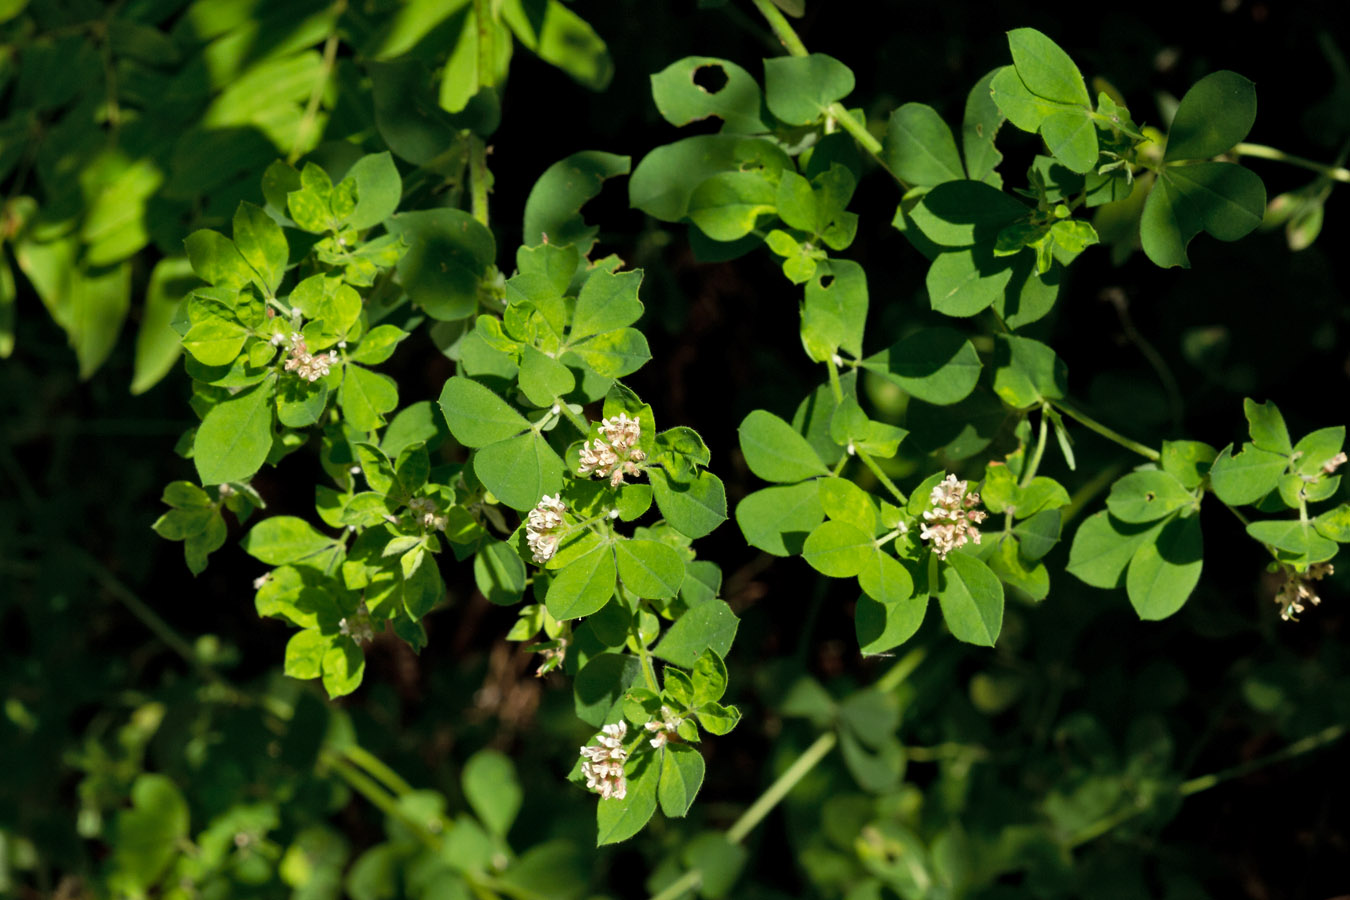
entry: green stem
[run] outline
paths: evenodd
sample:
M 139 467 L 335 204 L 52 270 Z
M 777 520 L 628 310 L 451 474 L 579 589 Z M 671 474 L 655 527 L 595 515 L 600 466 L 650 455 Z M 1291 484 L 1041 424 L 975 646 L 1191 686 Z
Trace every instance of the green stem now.
M 915 648 L 910 651 L 878 680 L 875 686 L 877 690 L 883 693 L 889 693 L 899 687 L 921 663 L 925 657 L 926 651 L 922 648 Z
M 842 403 L 844 398 L 837 365 L 833 357 L 828 357 L 826 363 L 828 368 L 829 382 L 833 397 L 836 404 Z
M 1271 754 L 1213 773 L 1188 780 L 1179 785 L 1177 791 L 1179 796 L 1186 797 L 1214 787 L 1223 782 L 1244 776 L 1278 763 L 1310 752 L 1339 740 L 1350 731 L 1350 725 L 1338 724 L 1299 740 Z M 1149 804 L 1122 809 L 1094 823 L 1067 841 L 1070 848 L 1079 846 L 1105 834 L 1116 827 L 1150 809 Z
M 297 126 L 291 149 L 286 160 L 293 165 L 303 154 L 303 148 L 314 125 L 323 93 L 332 75 L 340 42 L 338 31 L 338 22 L 346 8 L 347 0 L 337 0 L 333 5 L 333 23 L 324 44 L 320 74 L 310 94 L 301 120 Z
M 412 786 L 381 760 L 360 745 L 351 744 L 342 748 L 342 754 L 349 760 L 377 779 L 394 794 L 400 798 L 414 791 Z
M 471 191 L 471 209 L 473 217 L 486 227 L 489 223 L 488 206 L 488 196 L 491 179 L 491 174 L 487 167 L 486 158 L 486 146 L 484 140 L 476 135 L 470 135 L 468 140 L 469 146 L 469 160 Z
M 629 631 L 632 639 L 632 643 L 637 649 L 644 678 L 650 690 L 657 694 L 661 693 L 661 689 L 657 681 L 651 655 L 642 637 L 640 624 L 641 616 L 641 602 L 631 597 L 620 582 L 616 582 L 616 591 L 622 600 L 630 602 L 635 612 L 630 621 Z
M 555 402 L 561 412 L 582 435 L 583 437 L 589 434 L 590 428 L 590 422 L 586 419 L 571 409 L 564 399 L 558 398 Z
M 697 889 L 702 883 L 702 871 L 698 868 L 687 871 L 664 889 L 652 896 L 649 900 L 675 900 L 690 891 Z
M 386 792 L 377 782 L 330 749 L 324 748 L 320 754 L 321 761 L 329 768 L 340 776 L 345 783 L 388 816 L 397 819 L 411 830 L 425 846 L 438 853 L 442 847 L 440 838 L 426 829 L 424 823 L 418 821 L 399 805 L 395 798 Z
M 1049 425 L 1044 406 L 1042 406 L 1037 442 L 1031 458 L 1024 471 L 1020 483 L 1020 487 L 1026 488 L 1035 477 L 1043 456 L 1047 441 Z
M 929 747 L 905 746 L 905 757 L 912 762 L 933 762 L 946 759 L 954 759 L 967 758 L 974 760 L 987 758 L 989 754 L 985 748 L 975 745 L 970 745 L 953 742 L 949 742 Z
M 1350 725 L 1341 724 L 1328 727 L 1319 732 L 1301 739 L 1271 754 L 1213 773 L 1188 780 L 1179 785 L 1178 792 L 1183 796 L 1188 796 L 1208 789 L 1228 780 L 1241 777 L 1271 765 L 1299 756 L 1340 740 L 1350 731 Z
M 872 456 L 865 451 L 855 447 L 855 452 L 857 456 L 869 469 L 878 480 L 897 500 L 899 504 L 903 505 L 907 503 L 907 499 L 905 495 L 881 469 Z
M 495 46 L 495 23 L 491 7 L 491 0 L 474 0 L 474 10 L 477 33 L 477 76 L 479 88 L 495 86 L 496 55 Z
M 1063 401 L 1049 401 L 1048 403 L 1061 413 L 1068 416 L 1087 428 L 1127 449 L 1143 456 L 1153 462 L 1159 462 L 1161 453 L 1120 434 L 1069 405 Z
M 791 56 L 806 57 L 809 52 L 791 25 L 781 11 L 768 0 L 753 0 L 754 5 L 765 19 L 780 42 Z
M 803 778 L 833 749 L 838 740 L 836 734 L 831 731 L 823 734 L 814 741 L 790 767 L 773 783 L 731 827 L 726 834 L 728 841 L 738 845 L 792 789 Z
M 839 102 L 835 102 L 827 109 L 827 114 L 835 119 L 841 127 L 856 139 L 870 155 L 874 157 L 889 171 L 882 156 L 883 147 L 881 142 L 867 129 L 865 122 L 861 122 L 857 119 Z
M 1271 146 L 1242 142 L 1233 147 L 1231 152 L 1239 156 L 1246 156 L 1287 163 L 1314 171 L 1329 179 L 1350 184 L 1350 169 L 1340 166 L 1329 165 L 1287 153 Z
M 188 663 L 204 680 L 228 689 L 233 699 L 237 699 L 238 692 L 218 673 L 198 656 L 194 647 L 130 589 L 116 578 L 109 570 L 82 549 L 70 546 L 66 552 L 74 561 L 80 565 L 110 594 L 119 601 L 159 639 Z

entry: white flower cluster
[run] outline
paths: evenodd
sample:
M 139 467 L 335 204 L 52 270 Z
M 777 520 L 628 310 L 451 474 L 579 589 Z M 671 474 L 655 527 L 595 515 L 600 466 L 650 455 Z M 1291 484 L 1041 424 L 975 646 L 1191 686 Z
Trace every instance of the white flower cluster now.
M 560 502 L 560 494 L 552 497 L 544 495 L 533 510 L 528 513 L 526 524 L 526 539 L 536 564 L 543 565 L 556 553 L 562 535 L 563 515 L 567 508 Z
M 299 377 L 311 382 L 328 375 L 332 366 L 338 362 L 337 352 L 331 350 L 326 354 L 311 355 L 308 351 L 303 335 L 298 332 L 293 332 L 290 337 L 289 357 L 284 365 L 285 371 L 295 371 Z
M 426 497 L 418 497 L 409 500 L 408 506 L 418 518 L 420 523 L 424 529 L 444 531 L 448 524 L 448 517 L 437 514 L 435 501 Z
M 640 424 L 636 418 L 629 418 L 621 412 L 617 417 L 604 418 L 601 423 L 601 429 L 604 439 L 597 438 L 584 444 L 580 456 L 579 474 L 591 473 L 598 478 L 609 477 L 611 486 L 616 487 L 623 483 L 624 474 L 636 476 L 641 472 L 637 464 L 646 459 L 645 453 L 635 446 L 640 436 Z
M 1281 608 L 1280 617 L 1286 621 L 1298 621 L 1297 616 L 1305 610 L 1304 601 L 1314 606 L 1320 604 L 1321 599 L 1309 585 L 1310 581 L 1320 580 L 1327 575 L 1335 573 L 1332 563 L 1319 563 L 1309 567 L 1307 571 L 1300 574 L 1289 570 L 1288 579 L 1274 599 Z
M 670 708 L 663 705 L 661 709 L 662 719 L 649 721 L 643 726 L 647 731 L 655 733 L 649 742 L 653 749 L 659 749 L 667 743 L 677 732 L 678 727 L 683 721 L 682 717 L 676 716 Z
M 605 725 L 597 736 L 598 746 L 587 745 L 580 748 L 580 755 L 586 759 L 581 768 L 588 789 L 598 792 L 602 798 L 624 799 L 626 795 L 626 780 L 624 776 L 624 767 L 629 753 L 622 744 L 627 732 L 627 723 L 622 720 L 616 723 Z
M 967 482 L 958 480 L 954 474 L 948 474 L 945 480 L 934 487 L 929 498 L 933 508 L 922 513 L 925 521 L 919 537 L 930 542 L 939 559 L 945 559 L 950 552 L 964 545 L 969 540 L 979 545 L 982 536 L 976 525 L 984 521 L 988 513 L 973 508 L 980 504 L 979 493 L 966 494 Z
M 343 618 L 339 620 L 339 630 L 342 635 L 348 636 L 360 644 L 370 643 L 375 638 L 375 632 L 369 611 L 363 601 L 359 607 L 357 613 L 350 618 Z

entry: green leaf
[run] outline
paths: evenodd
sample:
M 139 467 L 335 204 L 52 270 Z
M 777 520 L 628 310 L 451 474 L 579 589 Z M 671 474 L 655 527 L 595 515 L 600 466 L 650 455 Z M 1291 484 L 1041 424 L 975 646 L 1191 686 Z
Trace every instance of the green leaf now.
M 135 345 L 134 372 L 130 390 L 133 395 L 142 394 L 157 383 L 171 371 L 181 352 L 179 336 L 170 325 L 182 300 L 196 283 L 190 264 L 184 257 L 165 257 L 156 263 L 150 274 Z M 0 319 L 3 319 L 4 300 L 7 265 L 0 260 Z M 7 356 L 4 345 L 4 326 L 0 323 L 0 358 Z
M 350 638 L 343 637 L 334 640 L 333 644 L 324 655 L 322 665 L 322 683 L 329 697 L 333 699 L 350 694 L 359 687 L 363 679 L 365 663 L 364 655 L 355 641 Z
M 883 603 L 866 594 L 859 597 L 855 610 L 855 631 L 861 653 L 865 656 L 882 654 L 902 644 L 915 634 L 924 620 L 929 599 L 928 594 L 925 593 L 892 603 Z
M 895 607 L 899 604 L 910 599 L 914 594 L 914 585 L 912 577 L 904 565 L 889 554 L 878 551 L 865 563 L 858 575 L 859 585 L 867 596 L 889 608 Z
M 715 735 L 723 735 L 729 733 L 740 720 L 741 714 L 738 708 L 734 706 L 726 706 L 716 703 L 706 703 L 695 712 L 699 723 L 708 733 Z
M 602 91 L 608 86 L 613 74 L 613 63 L 604 41 L 586 21 L 558 0 L 542 0 L 536 3 L 525 0 L 505 0 L 500 9 L 502 17 L 521 44 L 546 62 L 556 67 L 584 86 L 595 91 Z
M 1254 84 L 1240 75 L 1224 70 L 1209 74 L 1193 85 L 1182 99 L 1173 117 L 1163 158 L 1165 163 L 1175 160 L 1206 159 L 1225 153 L 1246 137 L 1255 121 L 1257 104 Z
M 864 367 L 892 382 L 916 398 L 938 405 L 953 404 L 968 396 L 978 382 L 981 367 L 978 354 L 963 334 L 953 329 L 939 327 L 919 330 L 882 351 L 861 361 Z
M 568 336 L 569 343 L 586 337 L 623 328 L 636 322 L 642 316 L 643 306 L 637 296 L 644 274 L 640 270 L 616 273 L 597 271 L 586 280 L 578 295 Z
M 777 192 L 773 184 L 760 173 L 751 171 L 719 172 L 699 184 L 690 194 L 687 215 L 702 232 L 714 240 L 725 242 L 738 240 L 753 231 L 760 215 L 769 214 L 775 212 Z
M 238 357 L 249 334 L 249 330 L 236 321 L 212 315 L 194 323 L 182 337 L 183 348 L 202 364 L 209 366 L 228 366 Z
M 557 494 L 562 489 L 566 465 L 541 434 L 530 431 L 513 438 L 483 447 L 473 455 L 473 470 L 481 482 L 502 502 L 514 509 L 522 511 L 532 508 L 544 494 Z
M 1161 463 L 1163 470 L 1173 476 L 1188 490 L 1194 490 L 1200 486 L 1218 454 L 1216 449 L 1205 443 L 1196 441 L 1164 441 L 1162 446 Z
M 297 632 L 291 637 L 286 646 L 284 667 L 286 676 L 303 680 L 307 680 L 320 677 L 323 657 L 333 641 L 315 629 L 305 629 Z
M 729 135 L 704 135 L 684 139 L 654 149 L 638 164 L 629 182 L 629 205 L 664 221 L 673 222 L 684 220 L 688 212 L 690 197 L 694 190 L 710 177 L 719 173 L 737 170 L 753 159 L 756 167 L 778 171 L 792 166 L 791 160 L 775 145 L 763 140 Z
M 1247 533 L 1256 540 L 1298 557 L 1300 563 L 1306 565 L 1332 559 L 1338 552 L 1337 544 L 1321 533 L 1322 529 L 1317 523 L 1307 523 L 1296 520 L 1267 520 L 1249 523 L 1246 528 Z
M 1288 457 L 1260 449 L 1247 442 L 1240 453 L 1232 455 L 1232 444 L 1222 450 L 1210 468 L 1209 477 L 1211 488 L 1219 499 L 1231 506 L 1253 504 L 1278 487 L 1278 483 L 1288 464 Z
M 763 99 L 757 80 L 744 69 L 734 63 L 719 58 L 690 56 L 673 63 L 651 77 L 652 96 L 659 112 L 667 122 L 678 127 L 713 115 L 723 120 L 723 133 L 758 133 L 770 130 L 760 118 Z M 694 80 L 704 71 L 717 71 L 726 81 L 716 91 L 709 91 Z
M 1107 589 L 1116 587 L 1139 546 L 1153 542 L 1163 523 L 1147 525 L 1131 525 L 1112 518 L 1105 509 L 1088 517 L 1077 530 L 1071 549 L 1067 571 L 1091 586 Z
M 948 181 L 966 178 L 951 130 L 934 109 L 926 104 L 907 103 L 893 111 L 889 119 L 884 147 L 885 160 L 892 172 L 908 184 L 916 186 L 932 186 Z
M 219 233 L 208 230 L 199 230 L 189 235 L 183 243 L 194 272 L 204 280 L 217 287 L 239 290 L 252 280 L 254 273 L 233 242 Z
M 926 277 L 926 285 L 932 309 L 952 317 L 968 317 L 976 315 L 1004 296 L 1013 275 L 1012 264 L 998 260 L 983 245 L 972 248 L 941 253 L 933 260 Z
M 669 629 L 652 651 L 656 656 L 683 668 L 693 669 L 702 655 L 710 649 L 721 657 L 725 657 L 732 644 L 740 622 L 725 600 L 714 599 L 700 604 L 684 613 Z
M 776 556 L 784 557 L 799 554 L 806 537 L 824 518 L 817 482 L 813 480 L 793 485 L 770 487 L 747 495 L 736 507 L 735 514 L 737 522 L 746 540 L 750 545 Z
M 656 503 L 666 521 L 687 537 L 698 538 L 709 534 L 727 519 L 725 489 L 721 480 L 710 472 L 702 471 L 690 482 L 673 480 L 663 469 L 647 469 Z
M 1253 445 L 1259 449 L 1289 457 L 1294 451 L 1287 427 L 1281 414 L 1273 402 L 1258 403 L 1250 398 L 1244 398 L 1244 414 L 1248 421 Z
M 765 92 L 768 108 L 777 118 L 790 125 L 807 125 L 820 119 L 830 105 L 848 95 L 854 88 L 855 80 L 852 71 L 840 61 L 824 54 L 815 53 L 803 57 L 793 56 L 777 57 L 765 60 Z
M 524 345 L 518 377 L 520 388 L 532 404 L 541 407 L 548 407 L 575 388 L 575 378 L 571 370 L 554 358 L 546 355 L 531 345 Z
M 1008 41 L 1016 71 L 1028 90 L 1037 96 L 1061 104 L 1090 106 L 1091 101 L 1081 73 L 1068 55 L 1047 36 L 1032 28 L 1019 28 L 1008 32 Z
M 613 545 L 619 577 L 626 588 L 642 599 L 665 599 L 676 596 L 685 578 L 685 563 L 679 552 L 667 544 L 649 540 L 616 540 Z
M 589 337 L 571 348 L 571 352 L 589 369 L 601 378 L 620 378 L 639 370 L 651 357 L 649 346 L 643 333 L 633 328 L 623 328 Z
M 398 405 L 397 385 L 389 376 L 371 371 L 355 364 L 349 364 L 344 367 L 343 378 L 338 394 L 338 403 L 342 408 L 349 425 L 358 430 L 366 432 L 374 431 L 385 424 L 384 414 L 393 411 Z
M 830 577 L 856 577 L 877 552 L 872 536 L 853 525 L 843 521 L 829 520 L 816 527 L 806 539 L 802 551 L 803 558 L 814 568 Z
M 114 877 L 123 889 L 142 895 L 157 883 L 180 852 L 179 845 L 188 840 L 189 818 L 188 804 L 174 782 L 165 775 L 142 773 L 137 776 L 131 788 L 131 808 L 118 811 L 112 830 L 112 867 L 115 873 Z
M 1002 180 L 995 170 L 1002 159 L 1002 155 L 995 146 L 995 138 L 1005 118 L 992 96 L 992 81 L 1000 70 L 995 69 L 984 76 L 971 90 L 966 101 L 962 131 L 962 144 L 968 177 L 973 180 L 985 182 L 996 188 L 1001 188 Z
M 698 707 L 708 703 L 719 701 L 724 695 L 728 681 L 727 670 L 721 657 L 714 651 L 709 649 L 699 656 L 692 673 L 692 695 L 691 706 Z
M 827 474 L 828 470 L 809 443 L 786 422 L 765 410 L 754 410 L 743 420 L 738 429 L 739 441 L 747 465 L 753 473 L 767 481 L 778 482 L 795 482 L 816 476 Z
M 262 383 L 243 391 L 211 408 L 196 431 L 193 443 L 193 459 L 200 483 L 204 485 L 247 481 L 260 469 L 272 446 L 273 393 L 275 386 L 274 375 Z
M 641 676 L 641 662 L 635 655 L 614 653 L 602 653 L 590 658 L 577 674 L 574 684 L 574 699 L 577 718 L 598 729 L 604 724 L 615 706 L 621 704 L 625 693 Z
M 267 296 L 274 296 L 284 276 L 289 254 L 287 242 L 280 226 L 260 207 L 245 201 L 240 203 L 233 220 L 233 239 L 239 254 L 257 274 L 256 280 Z
M 396 264 L 398 278 L 412 300 L 432 318 L 443 321 L 462 319 L 477 313 L 479 281 L 496 259 L 496 246 L 491 232 L 468 213 L 460 210 L 441 208 L 396 214 L 388 218 L 384 224 L 391 235 L 406 242 L 408 249 Z
M 575 246 L 581 257 L 589 255 L 598 235 L 598 227 L 587 225 L 580 213 L 581 208 L 592 198 L 599 194 L 605 180 L 630 173 L 631 157 L 596 151 L 583 151 L 572 154 L 550 166 L 535 183 L 526 201 L 524 212 L 524 244 L 532 246 L 544 243 Z
M 1145 201 L 1140 227 L 1141 242 L 1146 254 L 1156 264 L 1163 267 L 1179 266 L 1189 269 L 1189 261 L 1185 251 L 1188 244 L 1202 230 L 1223 241 L 1237 240 L 1254 230 L 1261 222 L 1265 208 L 1266 192 L 1260 178 L 1250 171 L 1233 163 L 1206 162 L 1182 166 L 1169 166 L 1163 170 Z
M 1044 118 L 1040 124 L 1041 135 L 1052 155 L 1072 171 L 1080 174 L 1094 171 L 1099 157 L 1099 150 L 1096 125 L 1085 109 L 1060 109 L 1052 112 Z
M 1046 399 L 1062 399 L 1067 391 L 1067 368 L 1051 348 L 1041 342 L 1012 335 L 997 335 L 994 358 L 994 390 L 1008 405 L 1021 409 L 1036 406 Z
M 1020 201 L 987 184 L 971 181 L 953 181 L 938 185 L 928 192 L 912 210 L 910 216 L 916 228 L 930 241 L 940 247 L 962 248 L 977 244 L 993 245 L 999 232 L 1009 224 L 1028 215 L 1031 210 Z
M 1156 521 L 1184 508 L 1197 506 L 1196 498 L 1173 476 L 1163 471 L 1145 470 L 1128 474 L 1114 482 L 1106 502 L 1109 512 L 1121 521 L 1129 523 L 1142 523 Z
M 545 601 L 549 614 L 559 621 L 587 616 L 599 611 L 614 594 L 616 571 L 614 553 L 609 544 L 602 543 L 584 555 L 558 570 L 549 586 Z
M 512 759 L 495 750 L 485 749 L 474 753 L 465 764 L 460 776 L 465 798 L 479 819 L 493 835 L 504 839 L 520 809 L 523 795 Z
M 1044 509 L 1025 519 L 1013 527 L 1012 532 L 1018 539 L 1021 556 L 1030 561 L 1041 560 L 1061 538 L 1062 516 L 1058 509 Z M 1063 496 L 1064 504 L 1068 502 L 1067 492 L 1056 484 L 1056 488 Z
M 813 276 L 806 281 L 802 314 L 802 329 L 803 341 L 813 359 L 823 362 L 840 349 L 855 357 L 862 356 L 863 333 L 868 312 L 868 290 L 863 267 L 850 260 L 832 260 L 818 266 Z
M 1194 589 L 1201 575 L 1203 548 L 1198 516 L 1169 520 L 1153 539 L 1144 541 L 1134 553 L 1129 565 L 1126 581 L 1127 593 L 1141 620 L 1157 620 L 1165 618 L 1179 610 Z
M 962 641 L 982 646 L 993 646 L 1001 629 L 1003 616 L 1004 598 L 1002 584 L 985 563 L 970 555 L 957 552 L 949 555 L 940 572 L 939 599 L 944 618 L 953 635 Z
M 686 815 L 702 785 L 705 773 L 705 762 L 700 752 L 687 744 L 670 742 L 665 745 L 661 754 L 661 767 L 658 796 L 662 812 L 666 817 L 680 818 Z
M 246 553 L 265 563 L 275 566 L 298 563 L 336 547 L 334 539 L 319 532 L 305 520 L 290 516 L 273 516 L 261 521 L 248 532 L 241 544 Z
M 1343 503 L 1338 506 L 1316 517 L 1313 521 L 1313 525 L 1319 534 L 1340 543 L 1350 542 L 1350 504 Z
M 348 227 L 361 231 L 382 223 L 396 212 L 402 196 L 402 181 L 391 155 L 387 151 L 363 156 L 348 171 L 344 180 L 354 181 L 357 189 L 357 205 L 347 222 Z
M 597 846 L 620 842 L 637 834 L 647 823 L 655 812 L 658 803 L 657 792 L 662 766 L 656 754 L 647 753 L 637 757 L 626 766 L 627 788 L 624 799 L 611 798 L 599 800 L 597 807 Z
M 461 376 L 452 376 L 444 385 L 438 401 L 452 435 L 462 444 L 468 447 L 481 447 L 514 437 L 530 427 L 526 419 L 490 389 L 474 380 Z
M 485 598 L 495 605 L 510 606 L 520 601 L 527 585 L 527 571 L 524 563 L 511 543 L 487 539 L 474 557 L 473 567 L 476 586 Z

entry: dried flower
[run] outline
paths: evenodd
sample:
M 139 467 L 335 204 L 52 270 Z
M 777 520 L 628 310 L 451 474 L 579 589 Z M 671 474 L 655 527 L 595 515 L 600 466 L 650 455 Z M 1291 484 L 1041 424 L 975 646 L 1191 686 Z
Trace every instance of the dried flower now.
M 363 601 L 355 614 L 351 617 L 345 617 L 339 620 L 339 633 L 350 637 L 360 644 L 368 643 L 374 639 L 375 631 L 368 609 Z
M 552 497 L 544 495 L 533 510 L 528 513 L 526 524 L 526 539 L 536 564 L 543 565 L 556 553 L 562 534 L 563 518 L 566 508 L 561 502 L 560 494 Z
M 579 475 L 591 474 L 599 478 L 609 477 L 612 488 L 623 483 L 625 474 L 636 476 L 642 471 L 637 465 L 646 459 L 645 453 L 635 446 L 640 437 L 640 422 L 621 413 L 617 416 L 603 419 L 601 423 L 602 438 L 597 438 L 584 444 L 580 454 Z
M 954 474 L 948 474 L 945 480 L 934 487 L 930 496 L 931 509 L 924 512 L 920 537 L 931 542 L 932 547 L 940 559 L 945 559 L 950 552 L 964 545 L 969 540 L 979 545 L 982 535 L 976 526 L 985 520 L 987 512 L 973 508 L 980 504 L 980 496 L 976 493 L 966 494 L 968 482 L 958 480 Z
M 1274 599 L 1280 607 L 1281 618 L 1286 621 L 1298 621 L 1298 615 L 1305 611 L 1305 602 L 1314 606 L 1320 604 L 1322 598 L 1309 586 L 1309 582 L 1320 580 L 1327 575 L 1335 573 L 1332 563 L 1319 563 L 1311 566 L 1303 574 L 1288 568 L 1286 574 L 1287 580 Z
M 266 584 L 272 580 L 272 572 L 266 572 L 253 580 L 253 587 L 255 591 L 261 589 Z
M 599 744 L 580 747 L 580 755 L 586 759 L 581 768 L 588 789 L 598 792 L 604 799 L 623 799 L 626 795 L 626 781 L 624 775 L 624 766 L 628 757 L 628 751 L 622 744 L 627 732 L 627 722 L 622 721 L 605 725 L 595 739 Z
M 677 735 L 677 730 L 684 718 L 675 715 L 669 707 L 662 705 L 661 710 L 662 719 L 649 721 L 643 726 L 646 730 L 655 733 L 649 742 L 653 749 L 659 749 L 671 739 Z
M 285 371 L 294 371 L 301 378 L 313 382 L 330 374 L 331 366 L 339 362 L 336 351 L 330 351 L 326 354 L 313 355 L 309 353 L 303 335 L 298 332 L 293 332 L 290 337 L 291 343 L 289 350 L 289 356 L 284 365 Z
M 1338 467 L 1345 463 L 1350 459 L 1344 451 L 1338 453 L 1325 463 L 1322 468 L 1324 473 L 1329 474 L 1333 473 Z
M 448 524 L 448 517 L 437 513 L 436 503 L 433 499 L 425 497 L 418 497 L 410 500 L 407 505 L 417 517 L 422 528 L 426 530 L 439 530 L 444 531 Z

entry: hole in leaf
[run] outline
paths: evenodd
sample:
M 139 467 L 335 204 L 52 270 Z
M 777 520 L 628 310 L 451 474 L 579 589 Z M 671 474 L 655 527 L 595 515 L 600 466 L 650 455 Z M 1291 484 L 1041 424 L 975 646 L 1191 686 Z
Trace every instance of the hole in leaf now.
M 728 82 L 728 77 L 724 69 L 720 65 L 710 64 L 696 68 L 692 74 L 693 83 L 708 94 L 716 94 L 725 87 Z
M 828 289 L 834 281 L 834 276 L 831 274 L 821 275 L 819 281 L 820 287 L 824 289 Z
M 1147 502 L 1153 502 L 1156 498 L 1156 493 L 1149 491 L 1145 493 L 1145 498 Z

